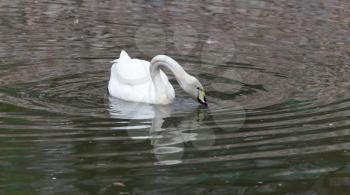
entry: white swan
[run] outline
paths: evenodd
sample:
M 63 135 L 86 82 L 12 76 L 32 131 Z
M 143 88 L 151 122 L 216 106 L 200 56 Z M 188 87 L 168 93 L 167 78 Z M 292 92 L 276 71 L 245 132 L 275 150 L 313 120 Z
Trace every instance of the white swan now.
M 174 74 L 176 79 L 185 92 L 202 104 L 207 105 L 204 89 L 201 83 L 194 77 L 188 74 L 176 61 L 169 57 L 164 55 L 158 55 L 153 58 L 151 62 L 137 59 L 131 59 L 125 51 L 121 51 L 119 59 L 112 61 L 114 63 L 111 68 L 111 73 L 108 88 L 109 94 L 112 96 L 123 100 L 135 102 L 142 102 L 152 104 L 171 104 L 174 100 L 175 96 L 175 92 L 166 75 L 161 69 L 161 67 L 166 67 Z

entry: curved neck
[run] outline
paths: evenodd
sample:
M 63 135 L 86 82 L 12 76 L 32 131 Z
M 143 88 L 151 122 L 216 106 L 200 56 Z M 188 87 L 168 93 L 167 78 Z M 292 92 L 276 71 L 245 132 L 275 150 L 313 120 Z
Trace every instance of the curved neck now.
M 176 61 L 169 57 L 164 55 L 158 55 L 153 58 L 150 64 L 150 75 L 153 81 L 156 88 L 156 90 L 162 90 L 163 86 L 165 88 L 164 83 L 161 77 L 160 67 L 163 66 L 168 68 L 174 75 L 176 79 L 182 88 L 185 89 L 187 83 L 191 77 Z

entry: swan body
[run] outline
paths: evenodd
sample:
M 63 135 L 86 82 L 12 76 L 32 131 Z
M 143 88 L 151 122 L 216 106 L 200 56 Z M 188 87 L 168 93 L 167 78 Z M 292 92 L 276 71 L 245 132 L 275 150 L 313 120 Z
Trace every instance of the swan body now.
M 188 74 L 176 61 L 169 57 L 164 55 L 159 55 L 153 58 L 151 62 L 143 60 L 130 58 L 124 50 L 121 51 L 119 59 L 112 61 L 113 64 L 111 68 L 111 72 L 108 87 L 109 94 L 114 97 L 124 100 L 134 102 L 140 102 L 152 104 L 170 104 L 174 101 L 175 95 L 175 90 L 169 81 L 167 75 L 160 69 L 164 67 L 169 69 L 174 74 L 176 79 L 184 90 L 191 95 L 192 98 L 196 99 L 203 104 L 207 104 L 203 87 L 199 81 L 194 77 Z

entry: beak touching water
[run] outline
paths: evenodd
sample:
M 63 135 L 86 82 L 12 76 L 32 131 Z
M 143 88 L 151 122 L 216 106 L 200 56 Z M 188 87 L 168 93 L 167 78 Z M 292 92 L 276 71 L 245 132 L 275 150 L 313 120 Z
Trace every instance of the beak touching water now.
M 198 93 L 198 97 L 197 98 L 198 102 L 206 106 L 208 106 L 207 101 L 205 96 L 205 92 L 203 90 L 199 89 Z

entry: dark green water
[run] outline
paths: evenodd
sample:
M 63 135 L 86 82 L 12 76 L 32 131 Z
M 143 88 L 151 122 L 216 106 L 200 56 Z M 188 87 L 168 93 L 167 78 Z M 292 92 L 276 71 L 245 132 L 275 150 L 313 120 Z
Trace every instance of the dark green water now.
M 0 194 L 284 194 L 292 195 L 301 194 L 350 194 L 350 186 L 350 3 L 345 0 L 294 0 L 290 1 L 270 0 L 233 0 L 229 1 L 215 0 L 168 1 L 158 0 L 119 1 L 67 0 L 56 2 L 46 0 L 30 1 L 0 0 Z M 121 49 L 125 49 L 133 57 L 149 60 L 156 54 L 166 54 L 177 60 L 186 70 L 200 79 L 207 91 L 209 108 L 200 107 L 185 94 L 171 76 L 177 95 L 175 103 L 170 106 L 152 106 L 143 104 L 122 102 L 107 96 L 106 91 L 111 65 L 109 61 L 117 58 Z

